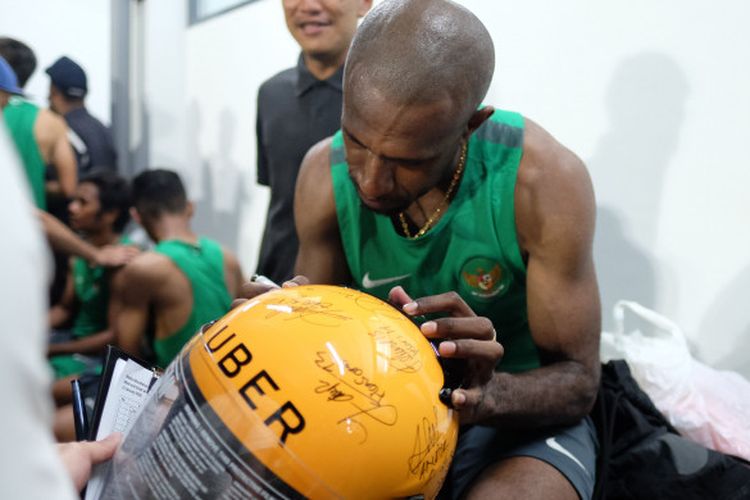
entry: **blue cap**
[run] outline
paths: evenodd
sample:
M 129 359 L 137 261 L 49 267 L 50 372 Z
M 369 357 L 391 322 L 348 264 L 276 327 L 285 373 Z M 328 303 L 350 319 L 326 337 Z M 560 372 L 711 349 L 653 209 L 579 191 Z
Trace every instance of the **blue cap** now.
M 15 73 L 4 58 L 0 57 L 0 90 L 4 91 L 11 94 L 23 95 L 23 92 L 18 85 L 18 81 Z
M 50 77 L 52 84 L 64 94 L 69 97 L 74 98 L 83 98 L 87 92 L 87 78 L 83 69 L 75 62 L 66 56 L 62 56 L 45 70 Z

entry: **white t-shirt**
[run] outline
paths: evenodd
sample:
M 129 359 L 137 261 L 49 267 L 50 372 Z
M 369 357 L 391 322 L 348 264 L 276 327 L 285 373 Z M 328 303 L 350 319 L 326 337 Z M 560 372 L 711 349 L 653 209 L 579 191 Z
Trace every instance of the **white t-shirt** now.
M 48 270 L 48 255 L 39 224 L 34 216 L 29 189 L 0 112 L 0 239 L 0 380 L 0 497 L 11 499 L 77 499 L 74 487 L 58 456 L 52 433 L 51 373 L 45 357 L 46 347 L 47 309 L 46 278 Z

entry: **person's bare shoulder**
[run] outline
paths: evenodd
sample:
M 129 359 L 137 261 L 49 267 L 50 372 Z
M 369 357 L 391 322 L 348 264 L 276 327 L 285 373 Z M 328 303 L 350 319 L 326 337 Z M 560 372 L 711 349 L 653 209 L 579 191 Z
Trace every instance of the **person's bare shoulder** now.
M 45 162 L 49 162 L 51 157 L 51 152 L 54 146 L 59 139 L 67 135 L 68 129 L 65 119 L 48 109 L 41 108 L 34 125 L 34 135 Z
M 329 137 L 318 142 L 310 148 L 303 159 L 300 169 L 300 177 L 306 184 L 302 186 L 306 188 L 311 187 L 324 187 L 321 185 L 324 180 L 330 180 L 331 176 L 330 169 L 330 154 L 332 141 L 333 137 Z M 301 186 L 299 180 L 297 186 Z
M 35 133 L 38 138 L 42 138 L 53 141 L 63 135 L 67 134 L 68 128 L 65 119 L 48 109 L 40 108 L 35 125 Z
M 338 226 L 330 162 L 332 136 L 317 143 L 308 151 L 303 160 L 296 186 L 294 205 L 295 223 L 301 244 L 311 241 L 321 241 L 321 238 L 326 239 L 338 234 Z
M 543 240 L 542 233 L 550 224 L 571 227 L 579 227 L 583 230 L 593 229 L 593 218 L 595 212 L 593 190 L 590 177 L 583 161 L 574 153 L 559 142 L 548 132 L 530 119 L 525 118 L 525 130 L 523 146 L 523 154 L 517 177 L 515 192 L 515 201 L 517 230 L 521 247 L 527 251 L 531 243 Z
M 168 278 L 170 274 L 176 270 L 170 259 L 164 255 L 154 252 L 148 252 L 143 252 L 134 258 L 116 274 L 115 280 L 119 283 L 119 290 L 122 292 L 133 293 L 152 292 Z
M 295 216 L 305 218 L 309 211 L 317 212 L 320 208 L 329 211 L 333 206 L 333 190 L 330 167 L 330 153 L 332 136 L 317 143 L 308 150 L 302 162 L 296 186 L 295 199 Z

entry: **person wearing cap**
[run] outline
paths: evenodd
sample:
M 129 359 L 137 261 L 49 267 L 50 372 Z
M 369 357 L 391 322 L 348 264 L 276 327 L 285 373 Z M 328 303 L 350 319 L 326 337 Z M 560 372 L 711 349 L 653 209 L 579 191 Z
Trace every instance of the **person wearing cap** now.
M 47 197 L 67 199 L 74 193 L 77 182 L 76 159 L 67 136 L 68 128 L 64 120 L 48 110 L 41 108 L 17 94 L 10 98 L 3 110 L 4 119 L 22 162 L 31 187 L 34 202 L 39 209 L 47 210 Z M 12 38 L 0 37 L 0 54 L 8 63 L 18 79 L 18 88 L 23 88 L 36 67 L 36 58 L 32 50 L 25 44 Z M 48 164 L 52 167 L 56 175 L 56 181 L 45 182 L 45 171 Z
M 62 56 L 45 70 L 50 78 L 49 102 L 52 110 L 63 116 L 71 130 L 70 139 L 76 153 L 79 177 L 96 168 L 105 168 L 116 169 L 116 155 L 110 130 L 95 117 L 90 114 L 85 106 L 85 98 L 88 92 L 87 77 L 82 67 L 74 61 L 66 56 Z
M 0 109 L 5 109 L 12 95 L 23 95 L 23 92 L 18 85 L 17 78 L 12 69 L 5 59 L 0 56 Z
M 291 277 L 297 252 L 298 240 L 294 224 L 293 203 L 296 179 L 302 159 L 310 147 L 339 128 L 342 108 L 342 78 L 344 61 L 359 18 L 368 13 L 373 0 L 284 0 L 282 4 L 288 30 L 302 50 L 296 66 L 281 72 L 264 82 L 258 91 L 257 122 L 257 183 L 270 187 L 270 201 L 260 250 L 257 273 L 279 283 Z

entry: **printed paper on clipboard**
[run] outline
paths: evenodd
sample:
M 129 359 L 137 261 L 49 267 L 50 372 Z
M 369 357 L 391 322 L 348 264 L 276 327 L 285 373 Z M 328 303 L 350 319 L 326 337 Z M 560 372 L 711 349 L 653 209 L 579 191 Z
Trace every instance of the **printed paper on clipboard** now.
M 154 383 L 158 379 L 160 372 L 143 361 L 130 355 L 115 347 L 108 345 L 102 377 L 95 405 L 89 439 L 94 440 L 101 440 L 113 433 L 118 432 L 125 435 L 135 421 Z M 99 497 L 103 479 L 106 475 L 106 466 L 97 466 L 87 486 L 85 500 L 92 500 Z

